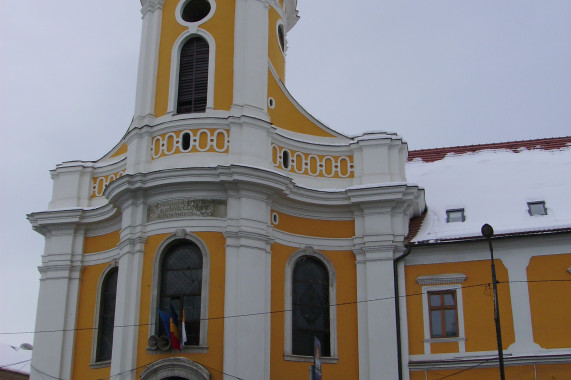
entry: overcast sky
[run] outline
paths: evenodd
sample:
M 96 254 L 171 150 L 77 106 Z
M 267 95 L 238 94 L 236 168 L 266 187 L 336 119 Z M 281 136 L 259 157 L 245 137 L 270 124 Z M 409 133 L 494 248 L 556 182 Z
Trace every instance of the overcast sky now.
M 388 130 L 402 134 L 411 149 L 571 135 L 571 0 L 458 0 L 440 1 L 364 0 L 349 2 L 345 0 L 299 0 L 298 7 L 301 19 L 288 35 L 286 84 L 293 95 L 308 111 L 331 127 L 351 136 L 372 130 Z M 97 160 L 116 144 L 126 131 L 133 113 L 141 22 L 139 0 L 101 0 L 97 1 L 53 0 L 0 1 L 0 102 L 1 124 L 0 174 L 0 332 L 33 331 L 39 281 L 38 268 L 43 250 L 43 237 L 33 231 L 25 218 L 27 213 L 46 209 L 51 196 L 49 170 L 64 160 Z M 0 342 L 15 344 L 32 341 L 31 335 L 0 335 Z

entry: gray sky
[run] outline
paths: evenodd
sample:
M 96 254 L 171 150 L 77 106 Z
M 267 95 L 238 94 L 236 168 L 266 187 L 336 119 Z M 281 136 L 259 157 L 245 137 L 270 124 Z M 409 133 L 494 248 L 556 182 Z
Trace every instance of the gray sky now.
M 441 1 L 363 0 L 349 3 L 345 0 L 299 0 L 300 21 L 288 35 L 286 84 L 293 95 L 308 111 L 331 127 L 350 135 L 372 130 L 386 130 L 400 133 L 413 149 L 571 135 L 571 2 L 564 0 L 485 0 Z M 59 162 L 71 160 L 96 160 L 113 147 L 126 131 L 132 117 L 141 25 L 139 0 L 104 0 L 86 2 L 73 0 L 0 1 L 0 112 L 2 116 L 0 160 L 0 216 L 0 332 L 32 331 L 34 327 L 39 275 L 37 269 L 43 249 L 43 238 L 32 230 L 24 214 L 46 209 L 52 192 L 49 171 Z M 0 335 L 0 342 L 16 344 L 31 340 L 30 335 Z

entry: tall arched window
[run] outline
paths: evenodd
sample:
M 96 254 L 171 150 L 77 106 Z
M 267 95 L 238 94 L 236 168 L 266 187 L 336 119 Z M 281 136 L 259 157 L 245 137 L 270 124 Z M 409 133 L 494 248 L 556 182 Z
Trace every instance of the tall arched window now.
M 207 103 L 208 83 L 209 51 L 209 46 L 206 40 L 199 36 L 195 36 L 187 40 L 182 47 L 180 55 L 180 60 L 178 84 L 177 109 L 177 113 L 188 113 L 205 112 Z
M 294 266 L 292 278 L 292 355 L 313 356 L 314 337 L 318 338 L 321 344 L 322 355 L 326 357 L 331 356 L 330 331 L 330 288 L 328 270 L 320 260 L 313 256 L 305 255 L 297 259 Z
M 95 362 L 102 362 L 111 360 L 112 353 L 115 310 L 118 273 L 118 268 L 114 267 L 109 270 L 105 276 L 101 288 L 99 308 L 99 316 L 97 328 L 97 344 Z
M 196 244 L 187 240 L 176 241 L 168 247 L 161 260 L 160 273 L 160 292 L 158 308 L 173 319 L 180 334 L 178 338 L 182 340 L 183 322 L 186 340 L 181 341 L 181 345 L 192 346 L 200 345 L 201 304 L 203 261 L 202 253 Z M 158 334 L 169 336 L 169 332 L 164 330 L 163 323 L 158 323 L 159 329 Z M 156 316 L 158 322 L 161 316 Z

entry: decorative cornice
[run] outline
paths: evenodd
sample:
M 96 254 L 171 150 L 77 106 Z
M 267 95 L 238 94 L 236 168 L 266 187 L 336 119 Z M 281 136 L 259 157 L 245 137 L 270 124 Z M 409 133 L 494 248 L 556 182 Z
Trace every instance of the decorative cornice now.
M 459 273 L 453 273 L 451 274 L 443 274 L 437 275 L 421 276 L 417 277 L 417 283 L 421 285 L 436 285 L 453 284 L 457 284 L 462 283 L 466 280 L 467 276 L 463 274 Z
M 158 9 L 162 9 L 164 5 L 165 0 L 141 0 L 141 5 L 142 7 L 141 12 L 144 18 L 148 12 L 153 12 Z
M 497 356 L 485 355 L 487 356 L 476 357 L 472 356 L 464 358 L 460 357 L 429 360 L 410 360 L 409 365 L 409 370 L 434 370 L 470 368 L 476 365 L 481 368 L 498 367 L 498 361 Z M 545 354 L 522 356 L 504 356 L 505 365 L 529 365 L 566 364 L 571 363 L 571 353 L 563 352 L 564 353 Z

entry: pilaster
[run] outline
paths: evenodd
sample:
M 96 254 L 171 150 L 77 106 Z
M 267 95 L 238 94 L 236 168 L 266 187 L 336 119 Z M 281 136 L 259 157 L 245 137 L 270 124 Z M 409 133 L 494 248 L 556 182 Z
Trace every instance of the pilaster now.
M 82 261 L 84 230 L 78 226 L 82 211 L 75 210 L 60 212 L 48 212 L 40 214 L 30 214 L 28 218 L 36 230 L 45 236 L 45 250 L 42 260 L 42 265 L 39 269 L 41 276 L 35 331 L 42 331 L 34 335 L 34 348 L 43 355 L 34 355 L 32 361 L 31 379 L 43 379 L 46 374 L 59 378 L 72 378 L 72 370 L 77 311 Z
M 136 374 L 131 368 L 136 368 L 138 337 L 139 311 L 141 292 L 141 280 L 143 264 L 145 237 L 141 232 L 140 227 L 143 223 L 144 211 L 144 205 L 137 200 L 137 194 L 133 194 L 132 198 L 122 205 L 122 222 L 121 239 L 119 245 L 119 258 L 115 316 L 115 327 L 114 331 L 111 370 L 111 376 L 118 380 L 135 379 Z
M 268 57 L 268 15 L 269 5 L 267 0 L 236 0 L 234 42 L 234 82 L 232 114 L 237 115 L 248 115 L 265 120 L 269 119 L 267 111 Z
M 512 310 L 515 338 L 515 342 L 507 348 L 509 352 L 516 354 L 522 354 L 540 351 L 543 349 L 534 342 L 531 314 L 531 309 L 527 279 L 527 268 L 531 257 L 527 255 L 503 255 L 499 256 L 506 267 L 508 271 Z
M 269 205 L 265 194 L 256 193 L 253 189 L 239 189 L 229 198 L 228 209 L 229 229 L 225 232 L 226 244 L 225 302 L 224 339 L 224 372 L 241 378 L 254 380 L 269 379 L 270 369 L 270 351 L 271 271 L 270 240 L 267 230 L 269 214 Z M 230 380 L 230 375 L 223 378 Z
M 159 51 L 162 17 L 162 11 L 165 0 L 141 0 L 142 9 L 141 10 L 143 23 L 142 29 L 136 92 L 135 107 L 133 125 L 142 125 L 150 123 L 154 117 L 154 111 Z

